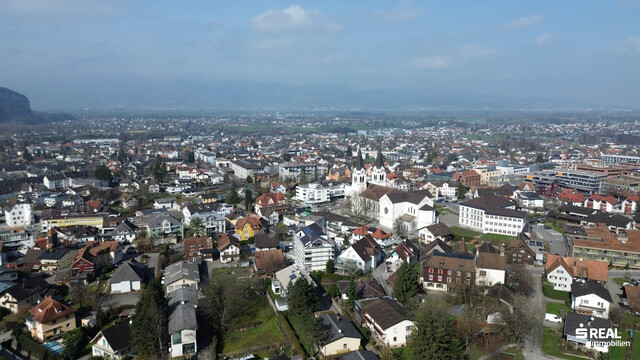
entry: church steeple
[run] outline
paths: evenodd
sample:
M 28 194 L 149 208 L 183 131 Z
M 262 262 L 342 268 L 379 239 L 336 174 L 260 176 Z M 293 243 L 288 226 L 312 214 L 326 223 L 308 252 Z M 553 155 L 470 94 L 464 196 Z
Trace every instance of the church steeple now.
M 360 170 L 364 168 L 364 162 L 360 148 L 358 148 L 358 149 L 355 168 L 356 170 Z
M 377 168 L 383 168 L 384 164 L 382 152 L 380 147 L 378 150 L 375 166 Z

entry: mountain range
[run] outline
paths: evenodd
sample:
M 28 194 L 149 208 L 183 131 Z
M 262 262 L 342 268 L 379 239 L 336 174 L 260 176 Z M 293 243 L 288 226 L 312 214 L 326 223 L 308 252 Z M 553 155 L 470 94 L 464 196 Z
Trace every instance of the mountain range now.
M 69 114 L 57 113 L 35 112 L 31 110 L 29 99 L 24 95 L 7 88 L 0 87 L 0 124 L 12 124 L 19 125 L 23 124 L 30 125 L 34 125 L 57 121 L 71 120 L 75 118 Z

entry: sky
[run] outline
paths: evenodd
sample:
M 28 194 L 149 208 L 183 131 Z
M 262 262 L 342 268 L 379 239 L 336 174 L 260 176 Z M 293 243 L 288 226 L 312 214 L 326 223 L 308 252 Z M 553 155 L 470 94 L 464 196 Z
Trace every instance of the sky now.
M 461 91 L 491 96 L 568 99 L 589 103 L 639 109 L 640 102 L 640 0 L 602 1 L 385 1 L 365 0 L 306 2 L 251 0 L 225 1 L 100 0 L 1 0 L 0 5 L 0 85 L 28 95 L 34 107 L 41 103 L 47 108 L 46 94 L 59 92 L 70 98 L 87 95 L 104 84 L 149 83 L 168 81 L 201 81 L 277 82 L 302 85 L 320 83 L 340 85 L 355 90 L 423 88 Z

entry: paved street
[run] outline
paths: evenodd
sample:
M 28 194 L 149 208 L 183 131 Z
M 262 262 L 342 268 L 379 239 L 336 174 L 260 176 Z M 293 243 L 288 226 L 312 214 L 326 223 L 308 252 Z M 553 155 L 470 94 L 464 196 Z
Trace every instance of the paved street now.
M 552 229 L 544 229 L 537 225 L 532 225 L 532 238 L 537 239 L 541 239 L 550 243 L 550 254 L 558 254 L 562 256 L 567 256 L 568 250 L 564 241 L 564 238 L 562 234 Z
M 437 217 L 441 220 L 440 221 L 449 227 L 458 226 L 458 223 L 459 219 L 458 215 L 452 214 L 442 214 Z
M 372 277 L 378 281 L 382 286 L 384 290 L 388 295 L 392 295 L 392 289 L 390 285 L 388 284 L 386 280 L 392 273 L 386 271 L 386 265 L 383 261 L 382 264 L 375 268 L 372 273 Z

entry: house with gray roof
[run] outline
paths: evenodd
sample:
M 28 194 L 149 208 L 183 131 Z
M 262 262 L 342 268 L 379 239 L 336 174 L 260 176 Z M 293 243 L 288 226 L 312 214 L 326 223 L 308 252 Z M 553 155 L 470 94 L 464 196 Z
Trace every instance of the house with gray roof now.
M 171 340 L 170 351 L 172 357 L 188 357 L 197 353 L 197 334 L 198 326 L 196 318 L 197 296 L 197 289 L 187 287 L 178 289 L 170 293 L 167 298 L 168 304 L 168 330 Z
M 293 257 L 297 265 L 309 271 L 320 270 L 325 270 L 327 261 L 335 259 L 336 244 L 325 232 L 318 224 L 314 223 L 303 228 L 294 234 L 293 245 Z
M 146 265 L 133 260 L 122 263 L 115 271 L 109 281 L 110 289 L 112 293 L 126 293 L 141 290 L 145 281 L 147 269 Z
M 192 261 L 180 261 L 166 267 L 164 273 L 164 283 L 167 295 L 173 291 L 177 290 L 184 287 L 193 287 L 197 290 L 200 282 L 199 263 Z
M 327 331 L 327 335 L 321 342 L 321 348 L 320 350 L 325 357 L 333 356 L 359 349 L 362 341 L 362 336 L 353 324 L 349 320 L 349 319 L 341 315 L 331 314 L 326 314 L 320 317 L 323 328 Z
M 131 338 L 130 331 L 130 326 L 129 319 L 126 319 L 102 330 L 91 340 L 92 348 L 92 355 L 94 356 L 117 360 L 132 356 L 135 352 L 130 342 Z

